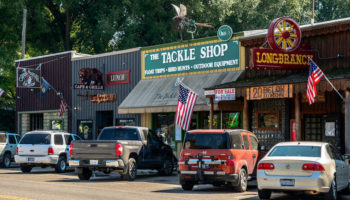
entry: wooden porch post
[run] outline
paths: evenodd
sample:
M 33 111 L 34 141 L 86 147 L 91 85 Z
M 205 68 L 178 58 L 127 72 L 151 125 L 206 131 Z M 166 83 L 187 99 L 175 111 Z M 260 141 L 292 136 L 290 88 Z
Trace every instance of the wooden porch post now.
M 244 100 L 243 115 L 243 129 L 248 130 L 249 128 L 249 106 L 247 98 L 245 96 Z
M 212 129 L 213 127 L 213 113 L 214 107 L 213 102 L 213 98 L 211 95 L 210 100 L 210 116 L 209 129 Z
M 345 112 L 344 110 L 345 116 L 344 122 L 345 126 L 345 152 L 346 154 L 350 154 L 350 91 L 348 90 L 346 90 L 345 93 Z
M 301 114 L 300 109 L 301 111 L 300 98 L 300 93 L 297 93 L 295 97 L 295 114 L 296 130 L 296 140 L 299 141 L 301 140 Z

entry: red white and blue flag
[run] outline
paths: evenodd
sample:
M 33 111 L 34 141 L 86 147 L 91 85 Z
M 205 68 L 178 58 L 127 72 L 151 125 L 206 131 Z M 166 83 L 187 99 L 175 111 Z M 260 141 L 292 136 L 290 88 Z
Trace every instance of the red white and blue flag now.
M 60 106 L 60 110 L 59 117 L 62 117 L 64 113 L 65 113 L 68 108 L 68 106 L 64 100 L 62 98 Z
M 321 81 L 324 76 L 325 76 L 321 69 L 310 59 L 310 65 L 308 81 L 307 88 L 307 96 L 309 104 L 310 104 L 314 103 L 315 99 L 315 98 L 317 95 L 316 84 L 320 81 Z
M 189 130 L 190 125 L 192 117 L 193 109 L 197 99 L 198 95 L 189 89 L 185 88 L 184 86 L 180 84 L 179 87 L 180 88 L 179 92 L 180 92 L 179 96 L 178 101 L 175 118 L 175 124 L 181 126 L 183 130 Z

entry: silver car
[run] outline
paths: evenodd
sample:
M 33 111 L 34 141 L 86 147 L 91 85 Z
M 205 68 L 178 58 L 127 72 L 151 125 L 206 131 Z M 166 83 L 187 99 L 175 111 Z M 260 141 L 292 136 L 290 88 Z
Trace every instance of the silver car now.
M 14 159 L 14 156 L 16 152 L 16 148 L 18 143 L 19 143 L 20 137 L 18 134 L 5 132 L 0 132 L 0 166 L 6 168 L 10 167 L 11 163 Z
M 337 149 L 328 143 L 320 142 L 283 142 L 274 146 L 258 164 L 257 177 L 258 193 L 260 199 L 269 199 L 272 191 L 303 191 L 312 194 L 324 194 L 326 199 L 337 200 L 337 191 L 349 188 L 349 167 Z

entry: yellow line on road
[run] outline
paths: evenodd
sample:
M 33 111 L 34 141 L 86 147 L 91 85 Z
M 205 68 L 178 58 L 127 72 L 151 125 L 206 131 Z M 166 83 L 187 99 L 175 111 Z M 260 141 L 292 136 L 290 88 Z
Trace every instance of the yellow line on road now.
M 33 200 L 33 199 L 21 197 L 11 196 L 5 195 L 1 195 L 0 193 L 0 199 L 4 199 L 15 200 Z

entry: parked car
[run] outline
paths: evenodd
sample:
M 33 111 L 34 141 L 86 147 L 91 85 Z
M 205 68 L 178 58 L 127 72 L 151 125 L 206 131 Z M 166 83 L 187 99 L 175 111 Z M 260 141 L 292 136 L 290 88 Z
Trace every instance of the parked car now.
M 93 171 L 101 171 L 108 174 L 113 171 L 120 173 L 123 178 L 130 181 L 135 180 L 137 169 L 157 169 L 161 175 L 171 175 L 176 164 L 177 164 L 177 160 L 170 146 L 165 144 L 160 140 L 156 140 L 154 131 L 144 127 L 128 126 L 118 126 L 116 127 L 107 127 L 102 130 L 97 140 L 84 140 L 72 142 L 70 146 L 70 154 L 72 158 L 69 162 L 70 166 L 76 167 L 76 171 L 80 180 L 89 180 Z
M 18 134 L 5 132 L 0 132 L 0 163 L 2 167 L 6 168 L 10 167 L 12 161 L 13 161 L 16 150 L 17 145 L 20 139 L 20 137 Z
M 245 130 L 212 130 L 198 130 L 188 131 L 185 136 L 179 164 L 179 182 L 184 190 L 192 190 L 194 185 L 199 184 L 212 184 L 216 186 L 224 185 L 226 183 L 230 183 L 237 191 L 242 192 L 246 191 L 247 187 L 247 183 L 249 176 L 253 175 L 256 165 L 258 157 L 258 140 L 254 134 Z
M 70 158 L 69 151 L 69 144 L 77 138 L 68 133 L 60 131 L 49 131 L 34 131 L 26 133 L 22 138 L 19 143 L 17 147 L 17 152 L 15 158 L 16 163 L 19 163 L 21 168 L 22 172 L 27 173 L 31 171 L 33 167 L 51 167 L 55 168 L 55 172 L 61 173 L 65 172 L 68 162 Z
M 269 199 L 272 191 L 301 191 L 313 194 L 325 194 L 325 199 L 332 200 L 337 199 L 337 192 L 344 189 L 347 189 L 349 185 L 349 166 L 344 160 L 342 156 L 335 147 L 327 143 L 321 142 L 284 142 L 275 145 L 259 163 L 257 173 L 258 194 L 260 199 Z

